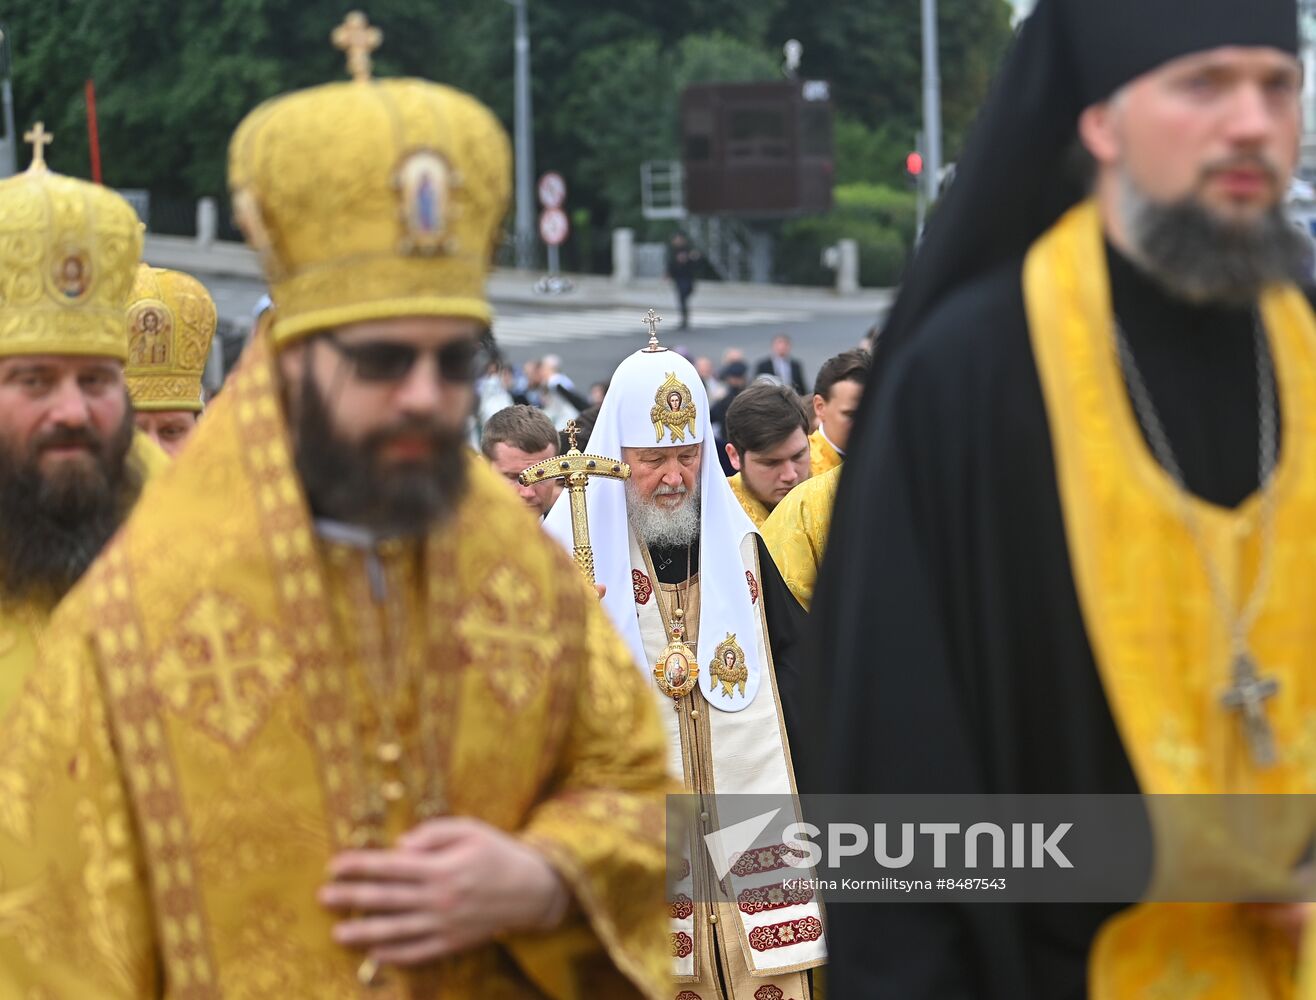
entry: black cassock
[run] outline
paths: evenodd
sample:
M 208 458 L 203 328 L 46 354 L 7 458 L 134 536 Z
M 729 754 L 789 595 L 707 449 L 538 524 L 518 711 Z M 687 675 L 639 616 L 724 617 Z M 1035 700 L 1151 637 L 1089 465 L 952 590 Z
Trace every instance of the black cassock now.
M 820 655 L 807 687 L 807 718 L 793 748 L 802 791 L 902 793 L 1132 793 L 1138 788 L 1108 707 L 1081 616 L 1066 545 L 1046 411 L 1026 325 L 1019 258 L 953 292 L 893 363 L 865 420 L 861 450 L 848 456 L 813 615 Z M 1088 952 L 1100 923 L 1119 909 L 1108 905 L 834 905 L 828 908 L 831 998 L 1055 1000 L 1084 997 Z M 1197 308 L 1168 297 L 1123 259 L 1109 251 L 1114 306 L 1192 493 L 1234 507 L 1258 487 L 1258 408 L 1251 309 Z

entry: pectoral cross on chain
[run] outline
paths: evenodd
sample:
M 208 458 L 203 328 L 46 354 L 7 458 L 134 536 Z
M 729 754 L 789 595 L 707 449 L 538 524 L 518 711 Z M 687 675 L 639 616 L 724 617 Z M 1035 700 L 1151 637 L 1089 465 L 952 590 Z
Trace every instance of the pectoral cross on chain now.
M 1236 654 L 1233 666 L 1231 686 L 1222 694 L 1221 703 L 1225 709 L 1239 713 L 1255 764 L 1259 767 L 1271 767 L 1277 760 L 1275 736 L 1266 715 L 1265 702 L 1278 694 L 1280 686 L 1277 678 L 1260 675 L 1255 662 L 1246 651 Z

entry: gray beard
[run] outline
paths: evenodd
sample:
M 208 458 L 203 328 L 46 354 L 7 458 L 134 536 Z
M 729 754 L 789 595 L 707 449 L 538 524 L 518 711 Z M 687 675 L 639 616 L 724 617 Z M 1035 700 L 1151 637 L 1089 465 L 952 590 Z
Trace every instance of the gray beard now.
M 638 540 L 647 546 L 663 548 L 689 546 L 700 535 L 701 511 L 698 480 L 684 503 L 676 510 L 667 510 L 658 506 L 652 498 L 641 495 L 635 486 L 633 480 L 627 480 L 625 485 L 629 523 Z
M 1126 172 L 1121 178 L 1123 220 L 1135 251 L 1135 261 L 1169 293 L 1188 302 L 1242 305 L 1254 303 L 1266 285 L 1295 281 L 1304 282 L 1312 264 L 1312 244 L 1287 219 L 1280 204 L 1253 222 L 1239 223 L 1219 219 L 1192 197 L 1169 203 L 1156 201 L 1142 192 Z

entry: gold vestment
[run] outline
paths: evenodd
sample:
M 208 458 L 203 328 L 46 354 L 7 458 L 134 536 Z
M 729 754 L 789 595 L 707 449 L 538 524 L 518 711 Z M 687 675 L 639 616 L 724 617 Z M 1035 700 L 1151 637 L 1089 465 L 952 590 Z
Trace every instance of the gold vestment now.
M 794 488 L 775 508 L 761 527 L 764 540 L 775 563 L 790 591 L 805 609 L 809 609 L 828 535 L 841 470 L 839 465 L 823 475 L 813 477 Z
M 743 473 L 738 473 L 728 479 L 728 483 L 739 504 L 753 523 L 756 528 L 760 528 L 770 513 L 767 507 L 750 493 L 743 479 Z
M 811 476 L 816 477 L 842 464 L 843 457 L 826 438 L 821 426 L 809 436 L 811 463 Z
M 1301 291 L 1289 285 L 1269 287 L 1257 303 L 1274 361 L 1285 443 L 1274 475 L 1273 546 L 1269 584 L 1247 641 L 1261 673 L 1280 685 L 1263 709 L 1277 741 L 1279 760 L 1269 768 L 1255 764 L 1240 718 L 1220 702 L 1232 682 L 1228 625 L 1213 601 L 1199 543 L 1217 568 L 1236 607 L 1244 601 L 1261 566 L 1267 537 L 1259 492 L 1232 510 L 1184 494 L 1143 441 L 1118 359 L 1101 221 L 1092 202 L 1074 208 L 1030 249 L 1023 274 L 1028 321 L 1052 435 L 1060 495 L 1077 593 L 1108 702 L 1142 792 L 1149 796 L 1313 794 L 1316 788 L 1316 677 L 1308 667 L 1316 650 L 1316 580 L 1306 556 L 1316 518 L 1316 318 Z M 1089 995 L 1095 1000 L 1161 996 L 1197 1000 L 1279 1000 L 1293 995 L 1295 954 L 1282 932 L 1247 919 L 1235 903 L 1151 903 L 1125 908 L 1102 925 L 1089 957 Z M 1162 804 L 1151 801 L 1157 882 L 1192 869 L 1187 888 L 1202 890 L 1204 877 L 1243 877 L 1251 887 L 1282 879 L 1306 852 L 1312 832 L 1302 799 L 1294 799 L 1294 818 L 1266 828 L 1265 850 L 1236 849 L 1222 826 L 1210 823 L 1164 828 Z
M 357 998 L 360 955 L 332 942 L 333 916 L 315 900 L 331 856 L 347 847 L 384 846 L 423 817 L 422 796 L 442 803 L 435 813 L 473 817 L 522 838 L 553 863 L 574 894 L 573 914 L 553 933 L 512 935 L 405 975 L 385 969 L 378 997 L 658 997 L 667 993 L 666 916 L 662 890 L 666 747 L 646 685 L 577 570 L 537 529 L 518 497 L 473 457 L 469 491 L 450 521 L 420 541 L 381 544 L 372 554 L 330 540 L 314 526 L 295 472 L 268 343 L 256 341 L 170 474 L 153 484 L 122 532 L 58 611 L 49 628 L 47 658 L 0 724 L 0 998 Z

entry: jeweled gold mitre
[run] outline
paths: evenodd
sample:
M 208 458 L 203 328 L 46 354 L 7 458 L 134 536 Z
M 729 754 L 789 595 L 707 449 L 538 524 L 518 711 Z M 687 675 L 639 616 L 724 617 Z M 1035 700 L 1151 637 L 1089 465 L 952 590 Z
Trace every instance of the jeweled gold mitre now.
M 202 377 L 217 324 L 217 309 L 207 289 L 195 278 L 183 272 L 154 268 L 144 264 L 138 269 L 127 310 L 128 348 L 126 379 L 135 410 L 144 411 L 202 410 Z
M 0 356 L 31 354 L 96 355 L 125 360 L 127 349 L 124 309 L 142 252 L 143 228 L 134 209 L 120 196 L 107 188 L 51 172 L 44 164 L 43 147 L 50 138 L 39 123 L 27 136 L 36 148 L 28 171 L 0 182 Z
M 452 88 L 418 79 L 371 80 L 369 54 L 382 37 L 355 13 L 333 35 L 334 43 L 346 50 L 353 81 L 325 85 L 275 98 L 250 113 L 236 130 L 229 150 L 229 176 L 235 220 L 262 258 L 275 308 L 272 337 L 280 345 L 319 329 L 365 320 L 418 315 L 471 317 L 487 324 L 492 318 L 484 287 L 510 194 L 510 146 L 500 122 L 481 102 Z

